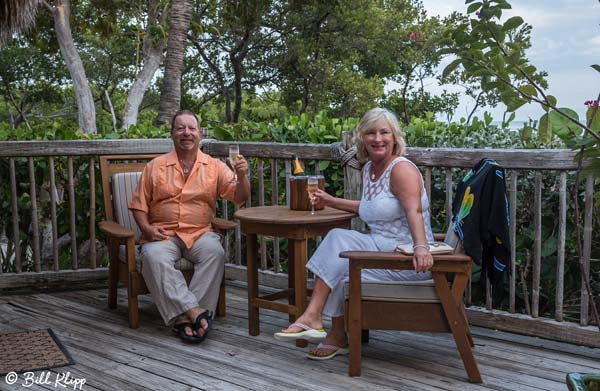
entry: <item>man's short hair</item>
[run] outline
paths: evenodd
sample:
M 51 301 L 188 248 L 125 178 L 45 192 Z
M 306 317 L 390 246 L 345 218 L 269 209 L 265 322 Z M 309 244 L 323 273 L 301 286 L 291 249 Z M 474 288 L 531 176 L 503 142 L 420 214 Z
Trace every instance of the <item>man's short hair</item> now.
M 176 112 L 172 119 L 170 128 L 172 131 L 175 125 L 176 118 L 183 115 L 190 115 L 194 117 L 196 119 L 198 127 L 200 126 L 200 122 L 198 118 L 195 113 L 190 110 L 181 110 L 177 112 Z

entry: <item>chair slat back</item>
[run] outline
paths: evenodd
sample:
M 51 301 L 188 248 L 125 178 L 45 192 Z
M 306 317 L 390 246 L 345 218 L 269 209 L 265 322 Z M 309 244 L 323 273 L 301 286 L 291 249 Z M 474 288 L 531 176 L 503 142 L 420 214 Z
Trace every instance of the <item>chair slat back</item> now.
M 114 174 L 111 180 L 112 188 L 113 206 L 115 221 L 121 225 L 134 231 L 136 244 L 141 236 L 141 232 L 135 220 L 131 211 L 129 210 L 128 205 L 136 188 L 142 173 L 138 171 L 134 172 L 122 172 Z
M 136 186 L 140 176 L 147 162 L 157 156 L 157 154 L 147 154 L 145 155 L 110 155 L 100 156 L 99 161 L 102 186 L 104 207 L 106 220 L 117 222 L 129 228 L 133 229 L 136 234 L 136 242 L 139 237 L 139 229 L 135 223 L 131 214 L 127 209 L 127 205 Z M 121 178 L 118 188 L 118 192 L 115 193 L 115 183 L 112 182 L 116 178 Z M 118 176 L 124 173 L 138 173 L 132 176 Z M 116 198 L 115 194 L 121 194 Z M 114 204 L 118 201 L 118 207 Z

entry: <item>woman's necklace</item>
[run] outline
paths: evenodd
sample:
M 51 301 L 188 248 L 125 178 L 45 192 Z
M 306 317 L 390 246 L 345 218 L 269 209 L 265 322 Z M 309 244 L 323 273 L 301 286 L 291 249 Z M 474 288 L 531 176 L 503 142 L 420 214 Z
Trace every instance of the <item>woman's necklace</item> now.
M 373 181 L 375 180 L 376 176 L 375 171 L 374 173 L 374 169 L 375 168 L 371 167 L 370 179 Z
M 377 178 L 382 175 L 389 163 L 389 161 L 386 161 L 386 162 L 380 165 L 381 169 L 374 167 L 376 166 L 372 163 L 371 162 L 370 173 L 370 178 L 373 182 Z
M 383 169 L 379 170 L 378 171 L 372 163 L 370 171 L 370 178 L 372 181 L 376 181 L 374 180 L 379 177 L 387 165 L 388 164 L 384 164 L 383 167 Z M 379 171 L 381 172 L 376 172 Z

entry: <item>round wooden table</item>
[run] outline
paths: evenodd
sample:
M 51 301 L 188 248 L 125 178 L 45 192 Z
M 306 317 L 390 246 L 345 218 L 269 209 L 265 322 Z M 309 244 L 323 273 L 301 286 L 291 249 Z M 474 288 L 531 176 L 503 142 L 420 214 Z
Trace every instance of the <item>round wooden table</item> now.
M 306 287 L 307 275 L 305 266 L 307 258 L 307 238 L 325 235 L 328 231 L 334 228 L 350 228 L 352 219 L 355 214 L 327 207 L 310 216 L 309 211 L 290 210 L 288 206 L 263 206 L 240 209 L 234 215 L 240 222 L 241 229 L 247 236 L 248 321 L 249 325 L 249 334 L 254 336 L 260 334 L 259 321 L 259 308 L 265 308 L 290 314 L 290 322 L 303 313 L 307 304 L 307 291 Z M 268 235 L 278 237 L 288 238 L 288 289 L 258 297 L 257 235 Z M 275 301 L 283 298 L 288 298 L 288 304 Z M 306 345 L 301 342 L 297 345 Z

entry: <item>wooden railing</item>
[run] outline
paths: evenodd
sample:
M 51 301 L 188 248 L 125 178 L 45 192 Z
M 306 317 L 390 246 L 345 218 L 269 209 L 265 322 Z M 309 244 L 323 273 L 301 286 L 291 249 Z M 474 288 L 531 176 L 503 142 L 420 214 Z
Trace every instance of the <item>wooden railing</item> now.
M 472 168 L 482 157 L 493 158 L 507 170 L 508 182 L 512 268 L 509 280 L 508 311 L 493 310 L 491 287 L 487 286 L 484 307 L 469 307 L 469 320 L 474 324 L 592 346 L 600 347 L 600 332 L 589 324 L 589 299 L 583 283 L 579 299 L 579 324 L 564 321 L 564 289 L 565 263 L 579 261 L 573 257 L 567 258 L 566 250 L 567 232 L 567 197 L 572 189 L 567 189 L 567 176 L 575 173 L 574 152 L 567 150 L 521 150 L 408 148 L 406 156 L 422 169 L 428 194 L 433 195 L 435 205 L 434 185 L 444 188 L 444 200 L 436 200 L 446 214 L 446 223 L 450 222 L 453 185 L 460 179 L 456 169 Z M 48 286 L 54 283 L 71 286 L 106 278 L 106 271 L 97 260 L 96 246 L 97 176 L 97 156 L 108 154 L 142 154 L 163 153 L 173 149 L 169 139 L 144 140 L 38 141 L 0 143 L 0 183 L 7 183 L 10 190 L 10 213 L 4 214 L 8 220 L 0 221 L 0 243 L 4 231 L 12 231 L 13 258 L 3 260 L 12 264 L 14 272 L 0 274 L 0 290 Z M 291 169 L 290 160 L 294 153 L 308 164 L 307 171 L 318 173 L 321 161 L 338 161 L 339 150 L 350 144 L 350 137 L 346 133 L 344 142 L 328 145 L 261 143 L 240 143 L 240 152 L 253 160 L 251 175 L 254 190 L 246 206 L 280 203 L 279 186 Z M 558 193 L 557 228 L 557 256 L 554 294 L 555 298 L 554 319 L 539 317 L 540 295 L 552 292 L 542 292 L 542 246 L 542 199 L 550 190 L 542 188 L 542 177 L 556 176 L 557 188 L 550 191 Z M 534 181 L 532 194 L 533 246 L 529 248 L 532 274 L 529 286 L 531 298 L 528 315 L 517 313 L 517 284 L 521 282 L 516 268 L 517 254 L 516 244 L 518 210 L 524 206 L 517 203 L 518 186 L 526 184 L 532 176 Z M 263 284 L 284 285 L 288 280 L 280 272 L 285 263 L 278 240 L 261 237 L 260 248 Z M 583 270 L 589 275 L 592 238 L 594 178 L 589 176 L 585 177 L 583 236 Z M 238 229 L 226 242 L 229 258 L 228 277 L 245 279 L 242 235 Z M 359 172 L 346 166 L 344 170 L 344 195 L 356 199 L 360 193 Z M 202 150 L 213 156 L 223 158 L 227 156 L 227 143 L 203 139 Z M 69 217 L 69 231 L 59 237 L 58 216 L 66 213 Z M 23 183 L 27 184 L 29 208 L 19 208 L 18 199 L 24 196 Z M 61 247 L 71 254 L 68 267 L 60 268 Z M 76 208 L 89 208 L 89 220 L 77 221 Z M 225 218 L 230 218 L 234 207 L 225 202 L 221 208 Z M 23 243 L 28 244 L 27 260 L 22 259 L 19 247 Z M 29 227 L 20 227 L 21 216 L 31 216 Z M 82 194 L 80 181 L 88 181 L 87 194 Z M 81 260 L 79 256 L 82 244 L 90 247 Z M 470 289 L 465 300 L 471 305 L 471 293 Z M 269 189 L 271 200 L 264 199 Z M 83 239 L 80 231 L 88 231 Z M 25 266 L 33 271 L 25 272 Z

